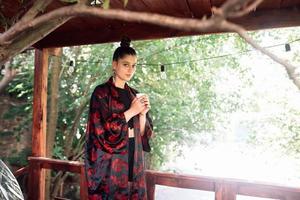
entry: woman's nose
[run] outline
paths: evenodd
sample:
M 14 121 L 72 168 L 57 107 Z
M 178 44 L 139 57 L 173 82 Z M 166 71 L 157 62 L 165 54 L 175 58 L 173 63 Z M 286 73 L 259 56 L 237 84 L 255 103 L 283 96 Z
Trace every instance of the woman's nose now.
M 134 71 L 134 67 L 129 67 L 129 71 L 131 72 Z

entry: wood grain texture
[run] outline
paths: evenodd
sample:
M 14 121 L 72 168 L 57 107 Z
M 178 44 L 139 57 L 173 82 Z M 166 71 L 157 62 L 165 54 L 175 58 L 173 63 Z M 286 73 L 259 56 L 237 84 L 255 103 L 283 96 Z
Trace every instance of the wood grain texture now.
M 35 49 L 35 58 L 34 81 L 34 87 L 33 110 L 33 114 L 32 137 L 32 156 L 46 156 L 46 144 L 47 110 L 47 99 L 48 61 L 48 49 Z M 37 164 L 32 164 L 30 172 L 29 181 L 34 187 L 29 188 L 29 199 L 36 200 L 45 198 L 45 171 L 40 169 Z
M 215 192 L 215 200 L 235 200 L 237 195 L 244 195 L 256 197 L 271 198 L 275 199 L 288 200 L 296 200 L 300 199 L 300 188 L 296 188 L 277 185 L 272 184 L 268 183 L 257 182 L 253 182 L 235 179 L 217 178 L 207 177 L 203 176 L 183 175 L 168 173 L 158 172 L 149 170 L 146 172 L 148 187 L 153 187 L 153 184 L 163 185 L 168 186 L 182 188 L 196 189 L 198 190 L 211 191 Z M 151 197 L 155 195 L 155 191 L 151 193 Z
M 33 110 L 33 114 L 32 137 L 32 156 L 45 156 L 46 129 L 47 117 L 47 91 L 48 81 L 47 83 L 48 75 L 48 49 L 41 49 L 43 50 L 35 49 L 35 57 L 34 80 L 34 87 Z
M 291 7 L 297 7 L 298 6 L 299 8 L 300 4 L 300 1 L 290 0 L 281 0 L 280 7 L 280 8 Z
M 74 173 L 81 173 L 81 168 L 83 165 L 83 164 L 77 161 L 70 161 L 54 159 L 43 157 L 29 157 L 28 160 L 34 163 L 39 165 L 40 167 L 44 169 L 48 169 L 62 171 L 66 171 Z
M 216 182 L 215 185 L 215 200 L 236 200 L 237 191 L 236 190 L 236 184 L 234 183 L 230 183 Z
M 237 195 L 243 195 L 257 197 L 269 198 L 285 200 L 296 200 L 300 199 L 300 188 L 289 187 L 259 182 L 252 182 L 244 180 L 221 178 L 217 178 L 202 176 L 187 175 L 170 173 L 160 172 L 150 170 L 146 170 L 146 174 L 148 198 L 150 200 L 154 200 L 155 194 L 155 185 L 163 185 L 172 187 L 194 189 L 215 192 L 215 200 L 235 200 Z M 84 172 L 83 164 L 79 162 L 75 161 L 58 160 L 54 159 L 39 157 L 30 157 L 29 160 L 30 165 L 29 169 L 31 174 L 34 174 L 34 171 L 38 171 L 41 169 L 51 169 L 67 171 L 75 173 L 79 173 L 81 178 L 80 183 L 81 199 L 87 199 L 87 189 Z M 34 190 L 38 187 L 38 183 L 31 181 L 29 184 L 30 188 Z
M 84 166 L 82 165 L 81 164 L 80 171 L 80 199 L 88 199 L 87 183 L 87 180 Z
M 27 166 L 25 167 L 23 167 L 17 170 L 13 173 L 16 178 L 18 178 L 18 177 L 23 175 L 29 172 L 29 167 Z
M 102 19 L 94 17 L 79 17 L 69 21 L 54 31 L 49 35 L 34 45 L 39 48 L 46 47 L 55 47 L 102 43 L 119 41 L 125 34 L 134 40 L 149 39 L 157 39 L 171 37 L 216 33 L 220 30 L 214 30 L 210 32 L 206 33 L 185 32 L 157 26 L 140 23 L 127 23 L 122 21 L 106 19 Z M 114 8 L 121 9 L 144 12 L 156 13 L 179 17 L 201 19 L 204 15 L 211 16 L 211 7 L 215 6 L 220 7 L 226 0 L 149 0 L 129 1 L 125 8 L 122 0 L 110 0 L 110 8 Z M 300 26 L 299 16 L 300 0 L 265 0 L 256 11 L 247 16 L 234 20 L 249 30 L 253 30 L 271 28 L 281 27 Z M 3 4 L 6 6 L 8 15 L 16 14 L 17 10 L 14 6 L 17 5 L 17 1 L 2 0 Z M 47 12 L 68 4 L 55 0 L 48 7 Z

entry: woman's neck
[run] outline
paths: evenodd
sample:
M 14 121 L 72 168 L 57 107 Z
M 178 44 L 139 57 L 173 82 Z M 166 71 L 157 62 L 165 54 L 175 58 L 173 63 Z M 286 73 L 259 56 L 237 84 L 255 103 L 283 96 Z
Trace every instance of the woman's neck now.
M 114 77 L 113 80 L 116 87 L 124 89 L 125 85 L 125 81 L 121 80 L 116 77 Z

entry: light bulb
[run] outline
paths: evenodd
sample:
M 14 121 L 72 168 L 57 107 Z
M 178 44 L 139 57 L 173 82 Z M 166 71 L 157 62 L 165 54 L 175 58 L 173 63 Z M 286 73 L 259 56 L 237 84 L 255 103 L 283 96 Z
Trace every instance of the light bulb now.
M 161 72 L 161 79 L 166 79 L 167 77 L 165 70 L 164 72 Z
M 165 69 L 165 66 L 163 65 L 159 66 L 161 67 L 161 79 L 166 79 L 167 77 Z

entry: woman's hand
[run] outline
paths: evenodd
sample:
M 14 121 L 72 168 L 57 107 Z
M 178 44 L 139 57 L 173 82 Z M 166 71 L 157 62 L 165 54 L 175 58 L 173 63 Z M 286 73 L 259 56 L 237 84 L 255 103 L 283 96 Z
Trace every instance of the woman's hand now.
M 144 104 L 140 101 L 139 102 L 138 98 L 135 98 L 131 103 L 131 104 L 130 108 L 126 111 L 124 113 L 125 117 L 127 122 L 134 116 L 140 113 L 144 108 Z
M 125 116 L 127 122 L 134 116 L 138 114 L 142 115 L 146 115 L 146 114 L 150 109 L 150 104 L 149 99 L 147 95 L 145 95 L 138 97 L 134 98 L 129 109 L 128 110 L 124 112 Z
M 144 101 L 139 98 L 134 98 L 132 102 L 129 110 L 130 110 L 134 113 L 133 117 L 134 116 L 140 113 L 144 110 L 145 106 L 145 105 Z
M 146 114 L 150 109 L 151 108 L 149 98 L 147 95 L 142 95 L 144 96 L 139 97 L 139 99 L 144 105 L 144 109 L 138 114 L 142 115 L 146 115 Z

